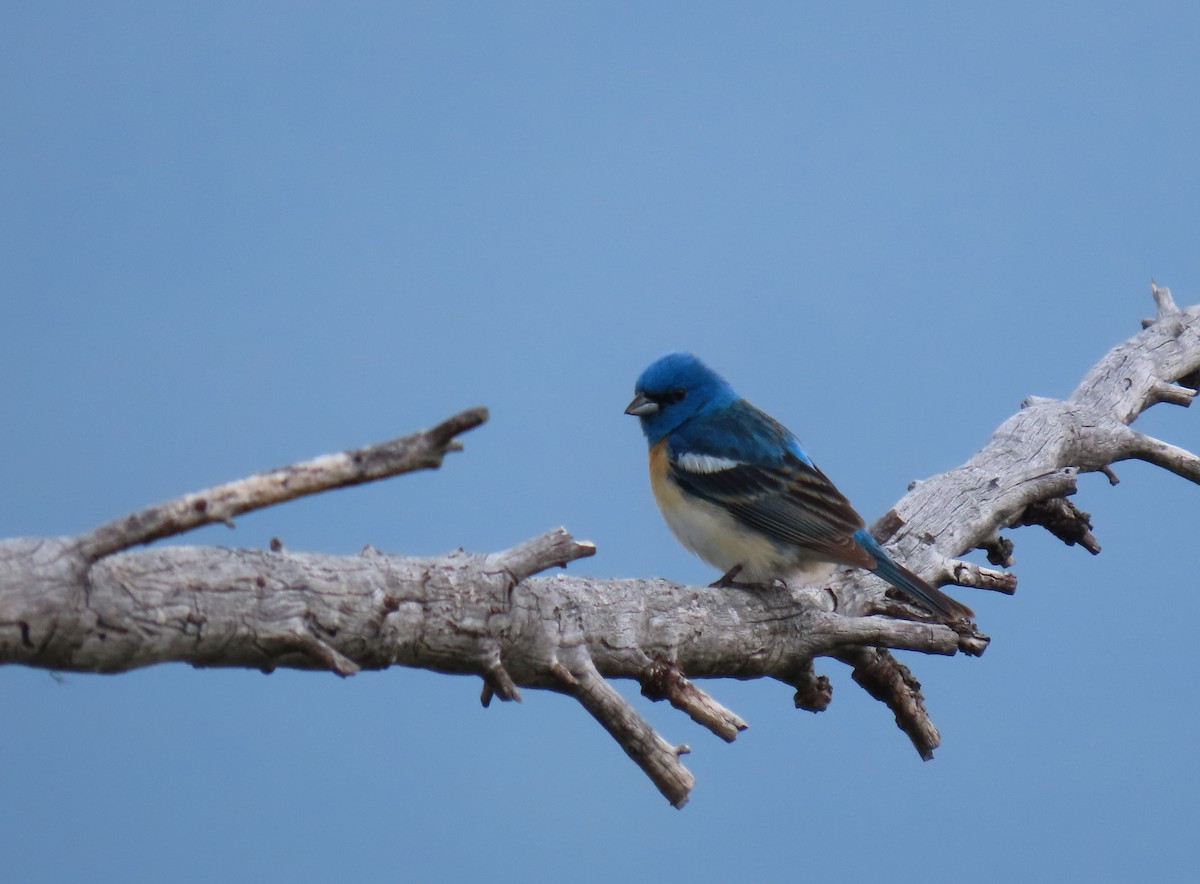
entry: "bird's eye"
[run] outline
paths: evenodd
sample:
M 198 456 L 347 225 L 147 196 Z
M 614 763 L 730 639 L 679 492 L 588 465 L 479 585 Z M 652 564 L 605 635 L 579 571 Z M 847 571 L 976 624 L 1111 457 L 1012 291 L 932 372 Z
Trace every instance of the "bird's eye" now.
M 666 391 L 661 398 L 664 404 L 673 404 L 682 401 L 686 395 L 686 390 L 682 388 L 677 388 Z

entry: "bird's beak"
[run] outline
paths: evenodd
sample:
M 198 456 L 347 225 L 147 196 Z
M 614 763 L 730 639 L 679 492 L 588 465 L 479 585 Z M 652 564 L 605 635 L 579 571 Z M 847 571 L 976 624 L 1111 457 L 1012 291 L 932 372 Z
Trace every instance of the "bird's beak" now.
M 639 392 L 625 410 L 625 414 L 641 417 L 648 416 L 656 413 L 659 409 L 659 405 Z

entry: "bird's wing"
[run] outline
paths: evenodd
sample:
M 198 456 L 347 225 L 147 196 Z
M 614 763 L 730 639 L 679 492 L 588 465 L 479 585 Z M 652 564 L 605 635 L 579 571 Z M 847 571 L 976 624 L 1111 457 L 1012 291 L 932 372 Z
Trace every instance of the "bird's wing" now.
M 877 559 L 852 537 L 865 523 L 832 482 L 812 463 L 789 432 L 766 414 L 742 401 L 735 406 L 690 422 L 668 441 L 668 462 L 671 478 L 688 493 L 726 509 L 742 523 L 782 545 L 792 545 L 818 559 L 873 569 Z

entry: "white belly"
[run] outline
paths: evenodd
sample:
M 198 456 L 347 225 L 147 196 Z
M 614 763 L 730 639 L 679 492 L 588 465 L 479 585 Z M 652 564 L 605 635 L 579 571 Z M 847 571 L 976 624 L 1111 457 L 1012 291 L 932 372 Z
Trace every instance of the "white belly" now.
M 743 569 L 736 579 L 751 582 L 767 582 L 775 577 L 783 577 L 789 569 L 786 564 L 788 555 L 767 539 L 746 529 L 724 510 L 706 501 L 688 497 L 668 478 L 652 483 L 656 501 L 671 531 L 685 547 L 724 573 L 739 564 Z

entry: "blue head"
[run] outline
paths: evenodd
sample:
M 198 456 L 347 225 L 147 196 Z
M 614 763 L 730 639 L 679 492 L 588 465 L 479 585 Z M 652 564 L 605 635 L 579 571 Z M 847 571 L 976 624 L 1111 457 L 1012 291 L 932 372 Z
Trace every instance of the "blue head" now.
M 683 352 L 673 352 L 661 357 L 646 368 L 636 382 L 635 397 L 624 413 L 638 417 L 643 431 L 650 444 L 654 444 L 696 414 L 710 408 L 718 408 L 738 400 L 738 396 L 723 379 L 692 354 Z

